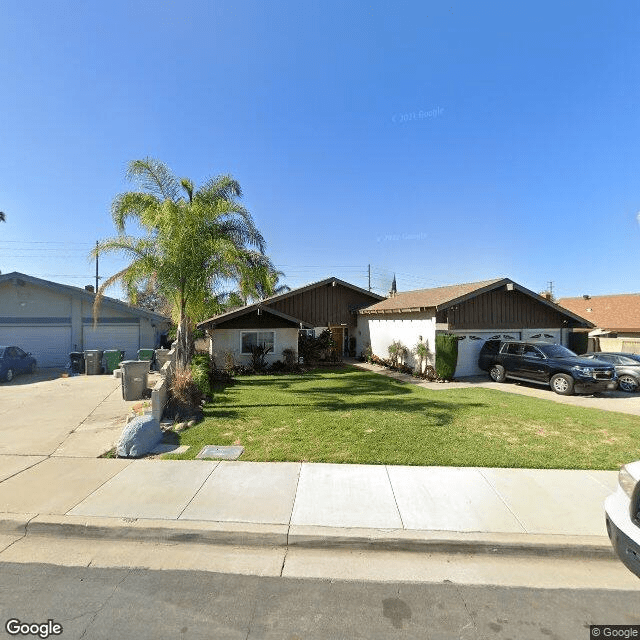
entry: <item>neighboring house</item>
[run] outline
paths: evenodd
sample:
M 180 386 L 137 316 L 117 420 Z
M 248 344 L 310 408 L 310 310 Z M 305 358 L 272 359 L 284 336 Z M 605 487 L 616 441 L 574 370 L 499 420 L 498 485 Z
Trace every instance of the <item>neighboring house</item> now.
M 251 346 L 263 343 L 273 349 L 265 361 L 270 362 L 281 360 L 283 350 L 292 349 L 297 355 L 299 330 L 314 330 L 317 336 L 323 329 L 330 329 L 334 342 L 344 348 L 350 338 L 356 334 L 359 310 L 385 298 L 336 278 L 331 277 L 216 316 L 198 324 L 198 328 L 205 329 L 210 337 L 210 353 L 217 365 L 222 367 L 226 357 L 232 356 L 237 363 L 249 363 L 251 356 Z
M 438 333 L 451 333 L 459 336 L 456 377 L 482 374 L 476 363 L 482 343 L 491 338 L 508 339 L 536 339 L 568 345 L 570 331 L 580 328 L 592 328 L 592 324 L 572 311 L 565 309 L 505 277 L 492 280 L 398 293 L 359 312 L 357 332 L 359 351 L 369 342 L 374 354 L 383 358 L 389 358 L 388 347 L 393 341 L 399 341 L 411 351 L 419 341 L 425 342 L 430 352 L 435 353 L 435 338 Z M 416 363 L 414 357 L 410 354 L 405 362 L 413 367 Z
M 156 348 L 160 343 L 160 337 L 170 328 L 170 319 L 111 298 L 103 298 L 97 325 L 93 321 L 93 304 L 95 297 L 92 289 L 83 289 L 44 280 L 16 272 L 0 275 L 0 345 L 16 345 L 33 354 L 41 367 L 59 367 L 68 364 L 70 352 L 91 349 L 125 349 L 125 359 L 137 359 L 137 351 L 141 348 Z
M 558 304 L 572 312 L 582 316 L 590 321 L 597 328 L 589 334 L 599 341 L 600 351 L 624 351 L 640 353 L 640 294 L 618 294 L 616 295 L 594 296 L 585 295 L 580 297 L 559 299 Z

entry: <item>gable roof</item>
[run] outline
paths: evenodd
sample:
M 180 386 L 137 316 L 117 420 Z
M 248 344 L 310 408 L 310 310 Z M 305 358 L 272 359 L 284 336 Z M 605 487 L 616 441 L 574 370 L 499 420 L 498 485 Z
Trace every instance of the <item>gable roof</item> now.
M 408 311 L 422 311 L 433 308 L 438 310 L 461 301 L 467 297 L 487 291 L 511 280 L 503 278 L 495 279 L 477 282 L 401 292 L 359 312 L 365 314 L 373 314 Z
M 266 310 L 268 308 L 273 313 L 282 317 L 282 318 L 291 320 L 310 328 L 313 326 L 288 315 L 276 312 L 269 305 L 286 299 L 312 289 L 317 288 L 334 283 L 345 287 L 368 296 L 375 300 L 384 300 L 384 296 L 366 290 L 334 277 L 330 277 L 319 281 L 315 282 L 296 288 L 284 293 L 268 297 L 258 302 L 236 308 L 198 323 L 197 327 L 203 327 L 207 326 L 212 328 L 216 325 L 259 308 Z M 354 307 L 353 311 L 358 311 Z
M 490 280 L 403 292 L 360 311 L 359 313 L 367 315 L 378 315 L 387 313 L 419 312 L 431 309 L 437 311 L 443 310 L 490 291 L 503 287 L 518 291 L 537 300 L 538 302 L 572 318 L 583 326 L 590 326 L 590 322 L 577 314 L 516 283 L 508 278 L 497 278 Z
M 0 285 L 4 282 L 13 280 L 27 282 L 36 286 L 44 288 L 54 292 L 69 295 L 86 300 L 92 304 L 95 298 L 95 293 L 86 290 L 81 288 L 45 280 L 32 276 L 17 272 L 13 272 L 0 275 Z M 107 307 L 143 317 L 156 322 L 171 322 L 170 318 L 155 313 L 135 306 L 130 305 L 122 301 L 108 297 L 102 297 L 102 305 Z
M 586 318 L 597 327 L 608 330 L 635 332 L 640 331 L 640 294 L 618 294 L 603 296 L 591 296 L 585 299 L 584 297 L 564 298 L 559 300 L 558 304 L 567 309 Z
M 219 325 L 239 317 L 250 314 L 257 310 L 262 313 L 275 316 L 301 328 L 314 328 L 310 324 L 303 322 L 298 319 L 278 311 L 269 307 L 265 307 L 260 302 L 243 307 L 237 308 L 231 311 L 221 314 L 197 324 L 198 327 L 205 326 L 210 329 L 212 329 Z

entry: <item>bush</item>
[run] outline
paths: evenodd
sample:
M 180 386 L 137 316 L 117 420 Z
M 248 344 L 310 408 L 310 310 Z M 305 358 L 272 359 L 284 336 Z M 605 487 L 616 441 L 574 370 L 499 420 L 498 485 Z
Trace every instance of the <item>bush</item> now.
M 302 332 L 299 336 L 298 352 L 306 364 L 324 359 L 331 359 L 335 352 L 335 346 L 329 329 L 325 329 L 319 336 L 314 337 Z M 340 359 L 338 356 L 334 359 Z
M 201 411 L 201 403 L 204 395 L 197 383 L 194 380 L 190 369 L 179 369 L 174 376 L 170 388 L 170 392 L 171 398 L 167 409 L 167 413 L 177 418 L 198 415 Z
M 193 381 L 201 391 L 203 395 L 207 396 L 211 394 L 211 362 L 209 354 L 197 354 L 192 358 L 191 365 L 191 372 Z
M 250 349 L 251 355 L 251 367 L 256 371 L 261 371 L 265 370 L 266 366 L 266 356 L 274 349 L 270 346 L 267 346 L 263 344 L 259 344 L 251 347 Z
M 457 363 L 458 349 L 458 337 L 451 334 L 438 334 L 435 341 L 436 347 L 436 363 L 435 367 L 438 378 L 445 380 L 451 380 L 454 376 Z
M 297 364 L 296 353 L 293 349 L 288 348 L 281 351 L 284 359 L 284 366 L 288 368 L 293 368 Z

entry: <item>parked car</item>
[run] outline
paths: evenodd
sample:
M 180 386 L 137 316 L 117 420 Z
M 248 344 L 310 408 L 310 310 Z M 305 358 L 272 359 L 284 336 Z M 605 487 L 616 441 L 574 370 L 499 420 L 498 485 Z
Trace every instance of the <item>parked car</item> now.
M 576 392 L 592 393 L 616 388 L 617 380 L 614 365 L 595 360 L 582 358 L 562 345 L 537 342 L 487 340 L 481 348 L 478 363 L 479 368 L 485 370 L 495 382 L 504 382 L 507 378 L 550 386 L 553 391 L 561 395 L 570 395 Z
M 0 380 L 11 381 L 16 374 L 23 373 L 32 373 L 36 370 L 37 364 L 36 360 L 31 354 L 24 351 L 20 348 L 16 346 L 0 346 Z
M 617 490 L 605 500 L 605 516 L 607 532 L 613 547 L 620 559 L 636 576 L 640 577 L 640 460 L 623 466 L 619 473 Z
M 627 353 L 611 352 L 590 352 L 580 356 L 588 359 L 595 359 L 612 364 L 614 365 L 618 379 L 618 388 L 623 391 L 631 393 L 638 391 L 640 388 L 640 355 Z

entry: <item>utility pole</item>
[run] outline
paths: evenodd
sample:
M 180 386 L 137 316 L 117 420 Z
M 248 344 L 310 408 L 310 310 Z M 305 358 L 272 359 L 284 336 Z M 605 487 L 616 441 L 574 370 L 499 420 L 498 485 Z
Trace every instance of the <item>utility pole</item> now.
M 371 293 L 371 266 L 369 263 L 368 268 L 368 289 Z
M 99 243 L 100 242 L 96 241 L 96 263 L 95 284 L 95 291 L 97 295 L 98 290 L 99 274 L 99 268 L 98 249 Z
M 548 284 L 548 289 L 552 300 L 554 299 L 553 292 L 553 281 L 549 281 Z

